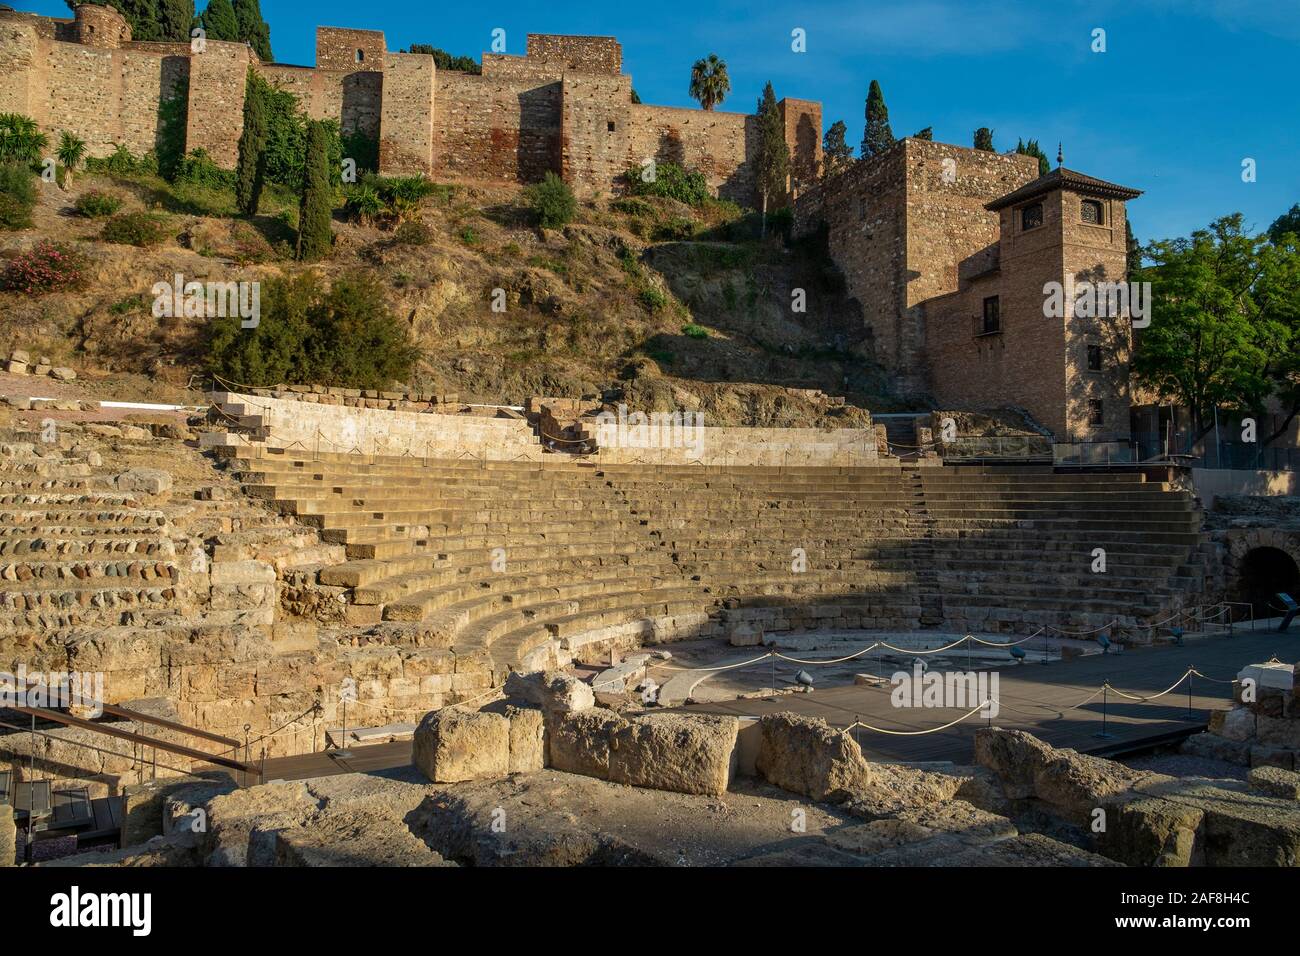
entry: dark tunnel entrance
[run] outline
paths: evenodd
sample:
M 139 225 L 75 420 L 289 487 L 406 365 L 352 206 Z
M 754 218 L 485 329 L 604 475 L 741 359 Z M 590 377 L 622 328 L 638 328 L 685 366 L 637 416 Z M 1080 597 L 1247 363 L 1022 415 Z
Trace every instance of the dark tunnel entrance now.
M 1300 569 L 1294 559 L 1284 551 L 1271 547 L 1259 547 L 1248 552 L 1241 561 L 1237 589 L 1237 600 L 1251 604 L 1256 618 L 1275 616 L 1281 613 L 1282 603 L 1276 596 L 1278 592 L 1285 592 L 1300 601 Z

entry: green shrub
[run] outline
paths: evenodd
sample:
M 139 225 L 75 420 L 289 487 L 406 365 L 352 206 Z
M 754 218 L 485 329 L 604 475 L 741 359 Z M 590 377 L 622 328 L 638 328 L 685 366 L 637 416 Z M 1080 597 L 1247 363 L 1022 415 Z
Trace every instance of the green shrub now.
M 656 241 L 688 241 L 694 238 L 696 234 L 696 228 L 694 222 L 685 218 L 675 217 L 657 226 L 652 233 L 653 237 Z
M 705 339 L 709 337 L 708 331 L 703 327 L 693 323 L 687 323 L 681 327 L 682 334 L 693 339 Z
M 378 224 L 396 227 L 414 215 L 424 199 L 438 192 L 449 194 L 449 190 L 430 181 L 421 175 L 402 177 L 386 177 L 368 174 L 357 183 L 344 187 L 345 214 L 364 225 Z
M 22 165 L 31 166 L 40 162 L 43 152 L 48 144 L 48 137 L 40 131 L 36 121 L 24 115 L 15 113 L 0 113 L 0 164 L 17 163 Z
M 656 209 L 646 200 L 634 197 L 626 197 L 614 201 L 611 205 L 613 210 L 635 217 L 653 217 Z
M 263 283 L 260 321 L 254 329 L 243 328 L 238 317 L 213 320 L 207 343 L 208 370 L 232 380 L 262 385 L 286 383 L 317 383 L 340 387 L 381 388 L 408 378 L 420 354 L 409 339 L 409 327 L 391 312 L 384 300 L 382 287 L 368 275 L 343 276 L 326 289 L 314 272 L 281 277 Z
M 630 168 L 624 176 L 628 192 L 635 196 L 658 196 L 673 199 L 695 207 L 701 207 L 712 198 L 706 177 L 700 171 L 688 170 L 673 162 L 656 162 L 654 169 L 654 178 L 648 183 L 643 177 L 641 168 Z
M 124 144 L 117 144 L 113 153 L 106 157 L 91 157 L 86 160 L 85 167 L 90 172 L 115 175 L 119 177 L 130 178 L 145 175 L 158 175 L 157 158 L 151 153 L 136 157 Z
M 113 216 L 106 223 L 101 235 L 104 241 L 141 247 L 157 245 L 167 238 L 168 228 L 168 221 L 166 217 L 155 213 L 133 212 Z
M 38 295 L 75 289 L 85 285 L 85 259 L 79 252 L 66 246 L 42 240 L 29 252 L 20 254 L 9 262 L 0 282 L 6 290 L 21 292 L 30 295 Z
M 393 237 L 396 242 L 407 245 L 427 245 L 432 241 L 433 235 L 431 228 L 420 220 L 408 220 L 397 227 Z
M 458 236 L 462 243 L 472 247 L 478 245 L 481 241 L 481 237 L 477 231 L 469 226 L 465 226 L 460 231 Z
M 96 189 L 92 189 L 80 195 L 74 204 L 76 210 L 79 214 L 88 218 L 101 218 L 114 215 L 121 208 L 123 201 L 121 197 L 116 194 Z
M 653 287 L 646 287 L 640 291 L 638 298 L 648 311 L 656 312 L 664 308 L 667 304 L 668 300 L 666 295 L 658 289 Z
M 220 168 L 203 148 L 196 148 L 182 158 L 176 170 L 174 181 L 178 183 L 186 183 L 222 191 L 234 191 L 236 175 L 234 171 Z
M 32 224 L 32 213 L 37 201 L 37 189 L 35 179 L 28 166 L 12 162 L 0 166 L 0 228 L 15 230 L 30 228 Z
M 531 185 L 525 191 L 526 202 L 542 227 L 552 229 L 561 228 L 572 220 L 577 210 L 577 203 L 571 188 L 562 179 L 551 172 L 547 172 L 542 182 Z

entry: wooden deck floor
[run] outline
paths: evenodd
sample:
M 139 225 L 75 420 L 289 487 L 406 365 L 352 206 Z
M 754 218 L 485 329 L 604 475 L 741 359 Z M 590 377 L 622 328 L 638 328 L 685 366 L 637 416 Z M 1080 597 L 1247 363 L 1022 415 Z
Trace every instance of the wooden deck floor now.
M 1159 647 L 1081 658 L 1066 663 L 1009 665 L 1000 670 L 1000 710 L 995 725 L 1026 730 L 1056 746 L 1102 754 L 1123 751 L 1170 735 L 1203 729 L 1209 710 L 1223 707 L 1230 698 L 1230 681 L 1244 665 L 1272 659 L 1300 660 L 1300 634 L 1260 631 L 1189 641 L 1185 647 Z M 891 704 L 889 688 L 852 685 L 778 698 L 690 705 L 684 711 L 752 716 L 788 711 L 824 718 L 831 726 L 846 727 L 858 720 L 889 730 L 912 731 L 940 726 L 961 715 L 959 710 L 933 708 L 900 710 Z M 410 741 L 354 748 L 349 759 L 317 753 L 270 759 L 265 762 L 265 780 L 293 780 L 344 773 L 377 773 L 411 765 Z M 890 736 L 858 728 L 854 735 L 869 758 L 894 761 L 971 760 L 974 729 L 987 723 L 974 717 L 947 730 L 922 736 Z M 1095 736 L 1102 730 L 1103 708 L 1101 696 L 1083 707 L 1074 707 L 1108 681 L 1116 688 L 1132 695 L 1150 695 L 1164 690 L 1192 665 L 1221 684 L 1193 677 L 1190 712 L 1187 683 L 1156 702 L 1134 702 L 1109 695 L 1104 710 L 1109 739 Z

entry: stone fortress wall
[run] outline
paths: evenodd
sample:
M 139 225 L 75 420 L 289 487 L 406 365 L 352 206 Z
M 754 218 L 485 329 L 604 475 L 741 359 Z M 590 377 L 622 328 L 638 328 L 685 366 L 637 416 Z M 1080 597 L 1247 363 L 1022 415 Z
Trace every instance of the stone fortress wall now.
M 310 117 L 338 120 L 344 132 L 360 131 L 380 141 L 380 171 L 528 183 L 555 171 L 583 193 L 615 191 L 625 170 L 651 160 L 677 162 L 703 171 L 719 195 L 749 204 L 753 199 L 753 163 L 757 142 L 753 116 L 632 103 L 632 78 L 622 71 L 622 47 L 614 38 L 528 34 L 526 56 L 483 53 L 481 75 L 437 70 L 430 55 L 388 52 L 382 31 L 318 27 L 315 67 L 261 62 L 246 45 L 208 40 L 201 51 L 186 43 L 133 42 L 126 22 L 111 8 L 84 4 L 70 20 L 0 10 L 0 110 L 31 115 L 48 133 L 70 131 L 86 140 L 91 155 L 107 155 L 118 143 L 139 154 L 156 147 L 161 129 L 160 103 L 179 94 L 187 105 L 186 149 L 205 148 L 220 165 L 234 165 L 241 128 L 246 69 L 250 67 L 296 95 Z M 792 190 L 796 193 L 814 180 L 821 156 L 821 104 L 805 100 L 781 100 L 793 161 Z

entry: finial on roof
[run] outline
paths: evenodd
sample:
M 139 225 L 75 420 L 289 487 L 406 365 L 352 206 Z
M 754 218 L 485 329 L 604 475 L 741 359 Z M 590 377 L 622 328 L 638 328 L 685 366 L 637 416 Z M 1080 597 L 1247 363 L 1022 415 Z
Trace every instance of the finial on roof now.
M 1058 140 L 1058 153 L 1057 158 L 1058 168 L 1063 165 L 1063 154 L 1062 143 Z

